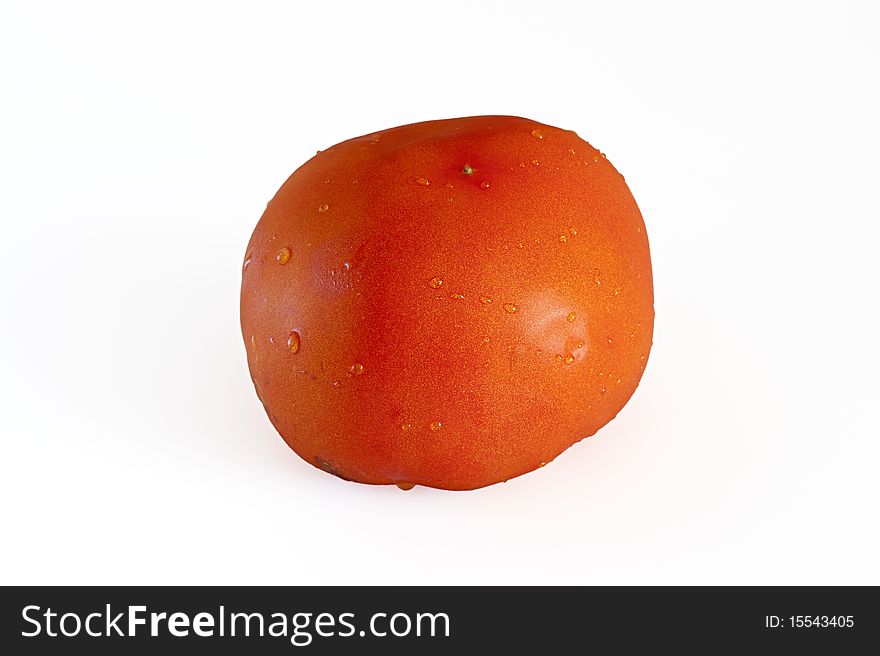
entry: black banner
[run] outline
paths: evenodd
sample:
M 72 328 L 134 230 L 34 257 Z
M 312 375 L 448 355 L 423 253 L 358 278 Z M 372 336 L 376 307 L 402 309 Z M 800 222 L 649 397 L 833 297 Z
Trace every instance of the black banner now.
M 0 652 L 7 654 L 79 653 L 102 654 L 136 653 L 189 654 L 195 653 L 430 654 L 470 653 L 476 648 L 540 654 L 585 653 L 600 647 L 626 653 L 650 647 L 712 653 L 720 647 L 826 650 L 830 653 L 852 653 L 850 649 L 876 648 L 880 613 L 876 588 L 818 587 L 665 587 L 476 587 L 7 587 L 2 589 Z

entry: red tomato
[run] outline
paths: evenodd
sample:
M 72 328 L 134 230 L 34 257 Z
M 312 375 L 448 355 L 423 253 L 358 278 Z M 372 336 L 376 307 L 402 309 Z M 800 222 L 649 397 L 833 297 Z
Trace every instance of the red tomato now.
M 288 445 L 309 463 L 347 480 L 409 488 L 416 484 L 447 489 L 471 489 L 503 481 L 542 466 L 575 442 L 593 434 L 617 414 L 636 389 L 651 347 L 654 311 L 649 246 L 641 214 L 623 178 L 600 152 L 571 132 L 515 117 L 481 116 L 406 125 L 346 141 L 319 153 L 293 173 L 269 204 L 247 247 L 241 294 L 241 321 L 252 379 L 271 420 Z

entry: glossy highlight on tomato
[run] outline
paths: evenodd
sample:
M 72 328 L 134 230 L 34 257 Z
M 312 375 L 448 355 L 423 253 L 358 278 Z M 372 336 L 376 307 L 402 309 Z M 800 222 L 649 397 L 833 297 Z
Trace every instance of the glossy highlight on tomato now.
M 642 216 L 624 180 L 603 154 L 572 132 L 511 116 L 478 116 L 405 125 L 349 140 L 322 151 L 295 171 L 272 199 L 252 235 L 244 260 L 241 294 L 241 323 L 252 380 L 270 419 L 287 444 L 306 461 L 341 478 L 365 483 L 466 490 L 504 481 L 540 467 L 614 418 L 636 390 L 651 348 L 654 317 L 652 275 L 648 242 Z

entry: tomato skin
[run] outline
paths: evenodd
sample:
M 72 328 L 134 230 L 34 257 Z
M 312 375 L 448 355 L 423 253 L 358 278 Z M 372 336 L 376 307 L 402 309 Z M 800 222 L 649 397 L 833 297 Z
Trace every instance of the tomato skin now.
M 532 471 L 611 420 L 633 394 L 646 365 L 653 333 L 653 290 L 648 240 L 640 212 L 622 177 L 602 154 L 573 133 L 518 117 L 482 116 L 407 125 L 343 142 L 315 155 L 286 181 L 263 213 L 248 246 L 241 293 L 241 321 L 252 379 L 272 422 L 288 444 L 308 462 L 345 479 L 376 484 L 422 485 L 455 490 L 479 488 Z

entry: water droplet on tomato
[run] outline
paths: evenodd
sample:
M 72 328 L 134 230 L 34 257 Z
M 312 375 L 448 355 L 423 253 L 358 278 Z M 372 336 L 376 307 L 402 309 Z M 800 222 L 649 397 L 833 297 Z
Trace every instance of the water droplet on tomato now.
M 320 213 L 324 213 L 329 210 L 329 205 L 325 203 L 325 204 L 320 205 L 318 208 L 318 212 Z
M 278 252 L 276 256 L 276 260 L 279 265 L 284 265 L 290 260 L 291 254 L 291 250 L 287 247 L 282 247 Z
M 249 266 L 251 262 L 252 257 L 252 253 L 249 252 L 245 257 L 243 264 L 242 271 L 246 271 Z
M 291 331 L 288 340 L 288 346 L 291 352 L 295 354 L 299 352 L 301 347 L 301 339 L 300 334 L 296 331 Z
M 484 304 L 491 304 L 493 300 L 489 297 L 485 296 L 480 296 L 480 302 Z
M 514 314 L 518 312 L 519 308 L 515 304 L 509 303 L 507 303 L 503 305 L 504 310 L 509 314 Z
M 451 293 L 450 292 L 449 298 L 455 300 L 461 300 L 465 299 L 465 295 L 455 292 Z
M 576 317 L 576 313 L 572 311 L 567 315 L 566 320 L 570 323 L 574 322 L 574 321 Z
M 435 431 L 439 431 L 442 427 L 442 422 L 439 421 L 435 421 L 430 423 L 430 430 Z
M 483 181 L 480 186 L 483 189 L 488 189 L 490 186 L 490 182 L 488 181 Z
M 358 362 L 352 364 L 349 370 L 351 374 L 356 376 L 360 375 L 364 373 L 364 365 Z
M 417 179 L 416 182 L 420 185 L 424 186 L 428 186 L 430 183 L 428 179 L 423 177 Z
M 394 484 L 401 490 L 406 491 L 412 490 L 415 486 L 415 483 L 407 482 L 403 481 L 399 481 Z
M 442 286 L 443 282 L 442 278 L 436 276 L 430 280 L 428 284 L 431 288 L 436 289 Z
M 572 354 L 568 354 L 564 359 L 564 363 L 568 365 L 570 365 L 574 363 L 575 362 L 575 358 Z

